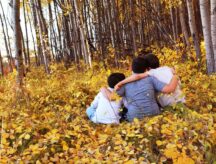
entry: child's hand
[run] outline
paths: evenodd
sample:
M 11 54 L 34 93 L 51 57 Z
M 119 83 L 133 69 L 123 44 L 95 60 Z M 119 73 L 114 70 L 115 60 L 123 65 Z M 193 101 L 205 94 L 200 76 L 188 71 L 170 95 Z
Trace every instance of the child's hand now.
M 115 91 L 119 90 L 122 86 L 122 85 L 123 84 L 119 83 L 115 85 L 114 89 Z

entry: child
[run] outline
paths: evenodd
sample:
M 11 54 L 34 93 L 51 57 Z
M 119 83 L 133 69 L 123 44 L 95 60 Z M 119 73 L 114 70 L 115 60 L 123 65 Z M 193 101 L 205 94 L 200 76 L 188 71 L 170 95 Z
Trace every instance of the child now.
M 117 90 L 122 87 L 122 85 L 144 78 L 148 76 L 152 76 L 165 83 L 165 84 L 169 84 L 173 76 L 173 70 L 170 68 L 166 66 L 159 67 L 159 59 L 153 54 L 151 53 L 143 56 L 142 56 L 147 62 L 149 69 L 149 71 L 145 73 L 140 74 L 136 74 L 132 75 L 119 83 L 115 86 L 115 90 Z M 158 93 L 157 98 L 160 106 L 163 107 L 174 104 L 180 102 L 184 103 L 185 102 L 185 98 L 180 88 L 180 80 L 174 92 L 170 94 L 168 94 Z
M 87 116 L 88 114 L 89 119 L 95 123 L 99 123 L 110 124 L 114 123 L 118 124 L 119 122 L 120 117 L 119 115 L 119 111 L 122 105 L 122 100 L 115 102 L 117 101 L 111 101 L 106 98 L 101 92 L 99 92 L 92 103 L 91 102 L 91 106 L 86 110 Z M 114 89 L 114 86 L 119 82 L 125 79 L 125 75 L 121 73 L 112 73 L 108 78 L 107 82 L 108 82 L 109 87 L 107 88 L 111 93 Z
M 126 115 L 126 120 L 131 121 L 135 118 L 141 119 L 146 116 L 151 116 L 159 114 L 161 112 L 157 103 L 155 93 L 158 92 L 168 93 L 173 92 L 176 88 L 178 81 L 177 77 L 173 75 L 173 77 L 169 84 L 166 84 L 160 81 L 154 77 L 148 76 L 148 77 L 135 81 L 126 84 L 120 88 L 117 92 L 119 96 L 123 97 L 124 101 L 124 105 L 128 110 L 127 114 Z M 132 70 L 134 74 L 141 74 L 147 70 L 147 62 L 145 59 L 138 57 L 133 60 L 132 65 Z M 105 94 L 109 99 L 109 93 L 110 92 L 105 89 L 104 88 Z

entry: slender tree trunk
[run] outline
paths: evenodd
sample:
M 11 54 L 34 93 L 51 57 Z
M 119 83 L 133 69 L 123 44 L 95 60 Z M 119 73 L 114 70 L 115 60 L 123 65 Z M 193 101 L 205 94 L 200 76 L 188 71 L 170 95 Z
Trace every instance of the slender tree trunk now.
M 97 7 L 96 5 L 97 9 L 98 27 L 98 44 L 100 51 L 100 59 L 103 63 L 103 65 L 106 69 L 105 57 L 106 59 L 105 54 L 104 39 L 104 35 L 102 27 L 102 20 L 101 5 L 101 1 L 97 1 Z
M 44 23 L 42 19 L 44 17 L 42 16 L 41 15 L 41 8 L 39 7 L 42 7 L 38 4 L 40 4 L 40 0 L 37 5 L 36 12 L 37 20 L 39 24 L 38 26 L 39 28 L 39 35 L 41 43 L 42 49 L 43 59 L 45 70 L 47 74 L 50 74 L 49 62 L 47 54 L 48 53 L 47 50 L 48 47 L 46 47 L 47 45 L 45 44 L 49 41 L 45 40 L 48 39 L 47 33 L 46 29 L 47 30 L 44 26 L 46 26 L 42 24 Z
M 3 19 L 1 15 L 0 16 L 1 24 L 3 32 L 4 40 L 4 42 L 6 50 L 8 60 L 10 71 L 11 73 L 13 69 L 12 64 L 10 53 L 9 48 L 7 37 L 5 32 Z
M 177 38 L 175 29 L 174 16 L 173 12 L 173 8 L 170 8 L 170 9 L 171 23 L 173 36 L 174 40 L 176 41 Z
M 8 28 L 5 28 L 7 39 L 8 44 L 9 54 L 8 53 L 10 60 L 9 59 L 10 62 L 11 67 L 12 65 L 12 54 L 10 40 L 9 35 Z M 2 10 L 3 16 L 5 27 L 7 27 L 7 23 L 6 18 L 2 4 L 2 1 L 0 1 L 0 5 Z M 11 69 L 10 71 L 12 71 Z
M 23 1 L 23 8 L 24 18 L 25 28 L 26 42 L 26 50 L 27 62 L 27 66 L 30 67 L 30 57 L 29 46 L 28 31 L 27 25 L 27 21 L 26 12 L 27 14 L 26 8 L 26 4 L 24 3 L 28 3 L 24 0 Z
M 0 76 L 4 76 L 3 64 L 3 60 L 1 54 L 1 50 L 0 53 Z
M 24 38 L 23 33 L 21 28 L 21 32 L 22 44 L 22 50 L 24 57 L 24 62 L 27 67 L 28 64 L 28 59 L 26 51 Z
M 193 7 L 192 0 L 187 0 L 187 5 L 188 11 L 189 21 L 190 29 L 194 44 L 195 52 L 196 50 L 196 57 L 198 61 L 200 67 L 201 53 L 199 42 L 197 30 L 196 25 L 194 12 Z
M 34 28 L 35 28 L 36 39 L 37 53 L 37 64 L 39 65 L 44 63 L 43 60 L 42 48 L 41 44 L 42 40 L 40 40 L 39 31 L 39 23 L 37 19 L 36 8 L 36 3 L 35 5 L 34 0 L 30 0 L 32 15 Z
M 185 18 L 185 9 L 183 4 L 181 4 L 180 8 L 179 6 L 180 12 L 180 21 L 182 32 L 184 36 L 185 42 L 188 47 L 190 47 L 189 36 L 186 23 L 185 20 L 186 16 Z
M 131 30 L 132 34 L 133 46 L 133 54 L 137 51 L 136 38 L 135 30 L 134 19 L 135 18 L 134 15 L 135 10 L 134 9 L 134 1 L 132 0 L 130 0 L 130 5 L 131 19 L 130 20 L 131 28 L 132 32 Z
M 207 73 L 210 74 L 214 72 L 214 67 L 213 50 L 212 45 L 210 25 L 211 21 L 210 20 L 209 1 L 207 0 L 200 0 L 200 4 L 201 18 L 203 31 L 205 44 L 206 53 L 207 65 Z
M 87 63 L 90 67 L 92 66 L 91 61 L 91 57 L 88 45 L 87 40 L 85 37 L 85 35 L 86 37 L 85 32 L 82 20 L 80 13 L 78 9 L 77 2 L 77 0 L 74 0 L 74 6 L 77 23 L 79 27 L 80 35 L 81 42 L 82 44 L 82 48 L 85 58 L 85 59 Z
M 216 0 L 212 0 L 209 2 L 211 2 L 210 6 L 211 4 L 211 34 L 213 47 L 214 57 L 213 55 L 214 61 L 214 72 L 216 72 Z
M 18 0 L 13 0 L 13 15 L 14 23 L 13 21 L 14 27 L 14 34 L 15 52 L 16 59 L 17 73 L 17 81 L 18 87 L 22 87 L 23 83 L 24 71 L 23 59 L 22 54 L 22 39 L 21 35 L 20 18 L 20 1 Z
M 36 44 L 35 39 L 33 33 L 32 26 L 32 22 L 28 13 L 27 12 L 27 17 L 29 22 L 31 34 L 32 42 L 33 42 L 33 46 L 35 58 L 35 62 L 38 67 L 39 63 L 37 54 L 36 49 Z

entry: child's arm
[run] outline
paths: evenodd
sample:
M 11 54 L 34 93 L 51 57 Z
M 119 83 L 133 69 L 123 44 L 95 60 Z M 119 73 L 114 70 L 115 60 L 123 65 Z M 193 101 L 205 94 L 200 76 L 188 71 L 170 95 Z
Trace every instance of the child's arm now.
M 128 77 L 122 81 L 121 81 L 117 84 L 116 84 L 114 89 L 117 90 L 119 90 L 124 84 L 139 80 L 148 76 L 148 72 L 144 72 L 146 73 L 136 74 L 132 75 Z
M 176 88 L 178 84 L 178 77 L 175 75 L 174 75 L 171 80 L 170 83 L 164 86 L 161 92 L 166 93 L 170 93 L 174 91 L 175 91 Z

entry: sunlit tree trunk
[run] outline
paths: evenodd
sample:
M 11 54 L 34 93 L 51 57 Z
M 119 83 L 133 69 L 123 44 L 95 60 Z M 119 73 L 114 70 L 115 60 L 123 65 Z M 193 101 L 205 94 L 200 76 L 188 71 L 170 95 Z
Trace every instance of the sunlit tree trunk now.
M 213 73 L 214 69 L 214 65 L 213 52 L 212 45 L 210 25 L 211 21 L 210 20 L 210 13 L 209 9 L 210 5 L 208 0 L 200 0 L 200 6 L 201 16 L 203 32 L 205 44 L 206 53 L 207 65 L 207 73 L 209 74 Z
M 5 27 L 6 41 L 7 39 L 8 47 L 8 51 L 9 51 L 8 55 L 8 59 L 10 67 L 10 71 L 12 71 L 13 70 L 12 65 L 14 64 L 12 58 L 11 46 L 10 41 L 8 29 L 8 23 L 7 23 L 5 14 L 4 9 L 2 3 L 2 1 L 0 1 L 0 5 L 2 10 L 2 13 L 4 21 L 5 26 L 4 27 L 2 25 L 3 29 Z
M 20 18 L 20 1 L 18 0 L 13 0 L 13 22 L 14 28 L 13 26 L 14 31 L 14 35 L 15 51 L 16 60 L 17 72 L 17 81 L 18 87 L 21 87 L 23 84 L 24 69 L 22 53 L 22 39 L 21 35 Z
M 37 64 L 39 65 L 44 63 L 43 60 L 42 48 L 41 43 L 42 41 L 40 40 L 39 29 L 39 23 L 37 19 L 36 10 L 36 3 L 35 5 L 34 0 L 30 0 L 30 5 L 31 3 L 30 7 L 31 7 L 32 18 L 35 31 L 36 36 L 35 40 L 36 39 L 37 56 Z
M 175 29 L 174 16 L 173 12 L 173 8 L 170 8 L 170 9 L 171 23 L 173 36 L 174 40 L 176 41 L 177 38 Z
M 26 51 L 25 43 L 23 33 L 21 28 L 21 32 L 22 44 L 22 50 L 24 57 L 24 61 L 26 67 L 28 64 L 28 59 Z
M 84 54 L 85 60 L 87 64 L 91 67 L 92 66 L 91 61 L 91 57 L 89 49 L 87 42 L 87 41 L 84 28 L 80 12 L 79 11 L 77 4 L 77 0 L 74 0 L 74 6 L 76 18 L 77 23 L 79 28 L 80 34 L 80 38 L 82 45 L 81 43 L 82 47 L 82 51 Z
M 1 54 L 1 50 L 0 52 L 0 76 L 3 76 L 4 75 L 3 66 L 3 60 Z
M 35 58 L 35 62 L 37 66 L 39 65 L 38 56 L 37 55 L 36 48 L 36 44 L 35 39 L 33 34 L 32 21 L 30 18 L 28 11 L 27 14 L 27 18 L 30 26 L 31 38 L 33 43 L 33 47 Z
M 27 13 L 26 8 L 26 4 L 24 4 L 28 2 L 24 0 L 23 1 L 23 8 L 24 18 L 25 28 L 26 42 L 26 50 L 27 62 L 27 66 L 30 67 L 30 58 L 29 45 L 28 30 L 27 24 L 27 20 L 26 13 Z
M 187 5 L 189 20 L 190 29 L 194 44 L 195 52 L 196 50 L 196 55 L 198 62 L 199 63 L 200 63 L 201 57 L 201 52 L 199 42 L 197 30 L 195 21 L 195 17 L 194 13 L 192 0 L 187 0 Z
M 216 72 L 216 0 L 212 0 L 209 2 L 211 2 L 210 6 L 211 4 L 211 34 L 213 47 L 214 57 L 214 72 Z
M 44 18 L 41 16 L 41 12 L 40 10 L 42 9 L 37 9 L 41 7 L 40 4 L 40 0 L 37 4 L 37 7 L 35 11 L 36 11 L 36 17 L 39 25 L 38 26 L 40 40 L 41 44 L 42 52 L 43 59 L 45 70 L 47 74 L 50 74 L 49 62 L 48 57 L 47 47 L 46 42 L 49 42 L 45 39 L 48 39 L 47 32 L 45 28 L 43 23 L 44 23 L 42 19 Z
M 13 68 L 12 67 L 12 63 L 10 54 L 8 42 L 5 30 L 4 25 L 3 19 L 1 15 L 0 14 L 0 18 L 3 34 L 4 38 L 4 42 L 6 50 L 8 61 L 10 72 L 12 72 Z

